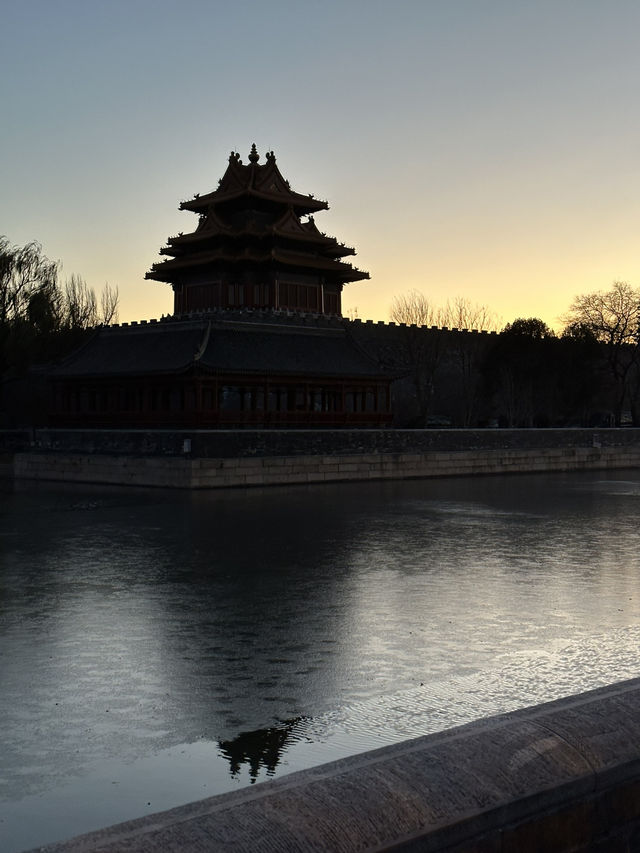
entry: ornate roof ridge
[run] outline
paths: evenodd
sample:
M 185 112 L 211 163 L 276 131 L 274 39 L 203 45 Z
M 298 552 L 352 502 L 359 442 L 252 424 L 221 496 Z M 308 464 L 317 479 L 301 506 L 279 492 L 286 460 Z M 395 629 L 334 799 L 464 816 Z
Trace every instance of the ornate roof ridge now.
M 204 206 L 232 199 L 250 193 L 265 199 L 279 200 L 288 199 L 295 200 L 298 207 L 308 207 L 309 211 L 328 209 L 328 202 L 317 199 L 312 193 L 305 195 L 292 190 L 288 181 L 282 175 L 276 163 L 274 151 L 268 151 L 263 164 L 259 164 L 260 156 L 254 142 L 250 151 L 248 164 L 244 164 L 238 152 L 231 151 L 227 168 L 216 189 L 203 195 L 196 193 L 192 199 L 181 202 L 179 208 L 196 212 Z

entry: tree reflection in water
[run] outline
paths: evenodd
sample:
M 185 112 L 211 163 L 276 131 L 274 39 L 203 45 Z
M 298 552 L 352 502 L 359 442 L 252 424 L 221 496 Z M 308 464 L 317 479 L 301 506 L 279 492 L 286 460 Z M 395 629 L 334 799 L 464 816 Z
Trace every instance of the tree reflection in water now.
M 304 737 L 304 731 L 311 717 L 299 716 L 282 722 L 272 727 L 241 733 L 231 740 L 218 742 L 221 753 L 229 761 L 232 778 L 239 774 L 243 764 L 248 764 L 251 785 L 257 781 L 261 767 L 265 768 L 267 777 L 273 776 L 284 752 L 291 745 Z

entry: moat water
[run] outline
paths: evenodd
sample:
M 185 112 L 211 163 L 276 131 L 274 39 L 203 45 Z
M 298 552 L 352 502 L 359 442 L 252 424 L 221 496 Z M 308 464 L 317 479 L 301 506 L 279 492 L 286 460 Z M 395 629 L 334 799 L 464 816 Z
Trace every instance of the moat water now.
M 0 493 L 0 849 L 9 853 L 239 787 L 353 753 L 640 674 L 640 471 L 610 472 L 200 492 L 51 487 Z

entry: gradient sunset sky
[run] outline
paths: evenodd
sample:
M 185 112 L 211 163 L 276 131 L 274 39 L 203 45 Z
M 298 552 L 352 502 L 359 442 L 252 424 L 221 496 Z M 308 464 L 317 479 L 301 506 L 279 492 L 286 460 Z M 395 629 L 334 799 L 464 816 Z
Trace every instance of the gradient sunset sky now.
M 343 308 L 364 318 L 387 319 L 393 296 L 417 288 L 437 304 L 457 295 L 488 306 L 505 321 L 537 315 L 556 328 L 575 295 L 609 287 L 618 278 L 640 286 L 640 4 L 635 0 L 529 0 L 271 0 L 231 2 L 212 0 L 3 0 L 0 27 L 1 118 L 0 123 L 0 232 L 16 245 L 37 239 L 47 256 L 98 289 L 106 282 L 119 288 L 121 321 L 157 317 L 172 310 L 171 287 L 143 279 L 169 235 L 194 230 L 197 217 L 177 209 L 180 201 L 215 189 L 233 149 L 245 159 L 254 141 L 261 155 L 273 148 L 280 169 L 295 190 L 328 200 L 331 209 L 316 216 L 317 227 L 358 250 L 353 263 L 371 273 L 371 280 L 346 286 Z

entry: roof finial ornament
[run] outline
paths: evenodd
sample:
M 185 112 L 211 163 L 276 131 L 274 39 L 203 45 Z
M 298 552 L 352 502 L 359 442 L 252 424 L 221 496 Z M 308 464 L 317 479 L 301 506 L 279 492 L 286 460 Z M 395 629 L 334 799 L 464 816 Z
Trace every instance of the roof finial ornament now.
M 251 149 L 250 153 L 248 158 L 251 163 L 257 163 L 259 160 L 259 155 L 257 151 L 255 143 L 253 143 Z

